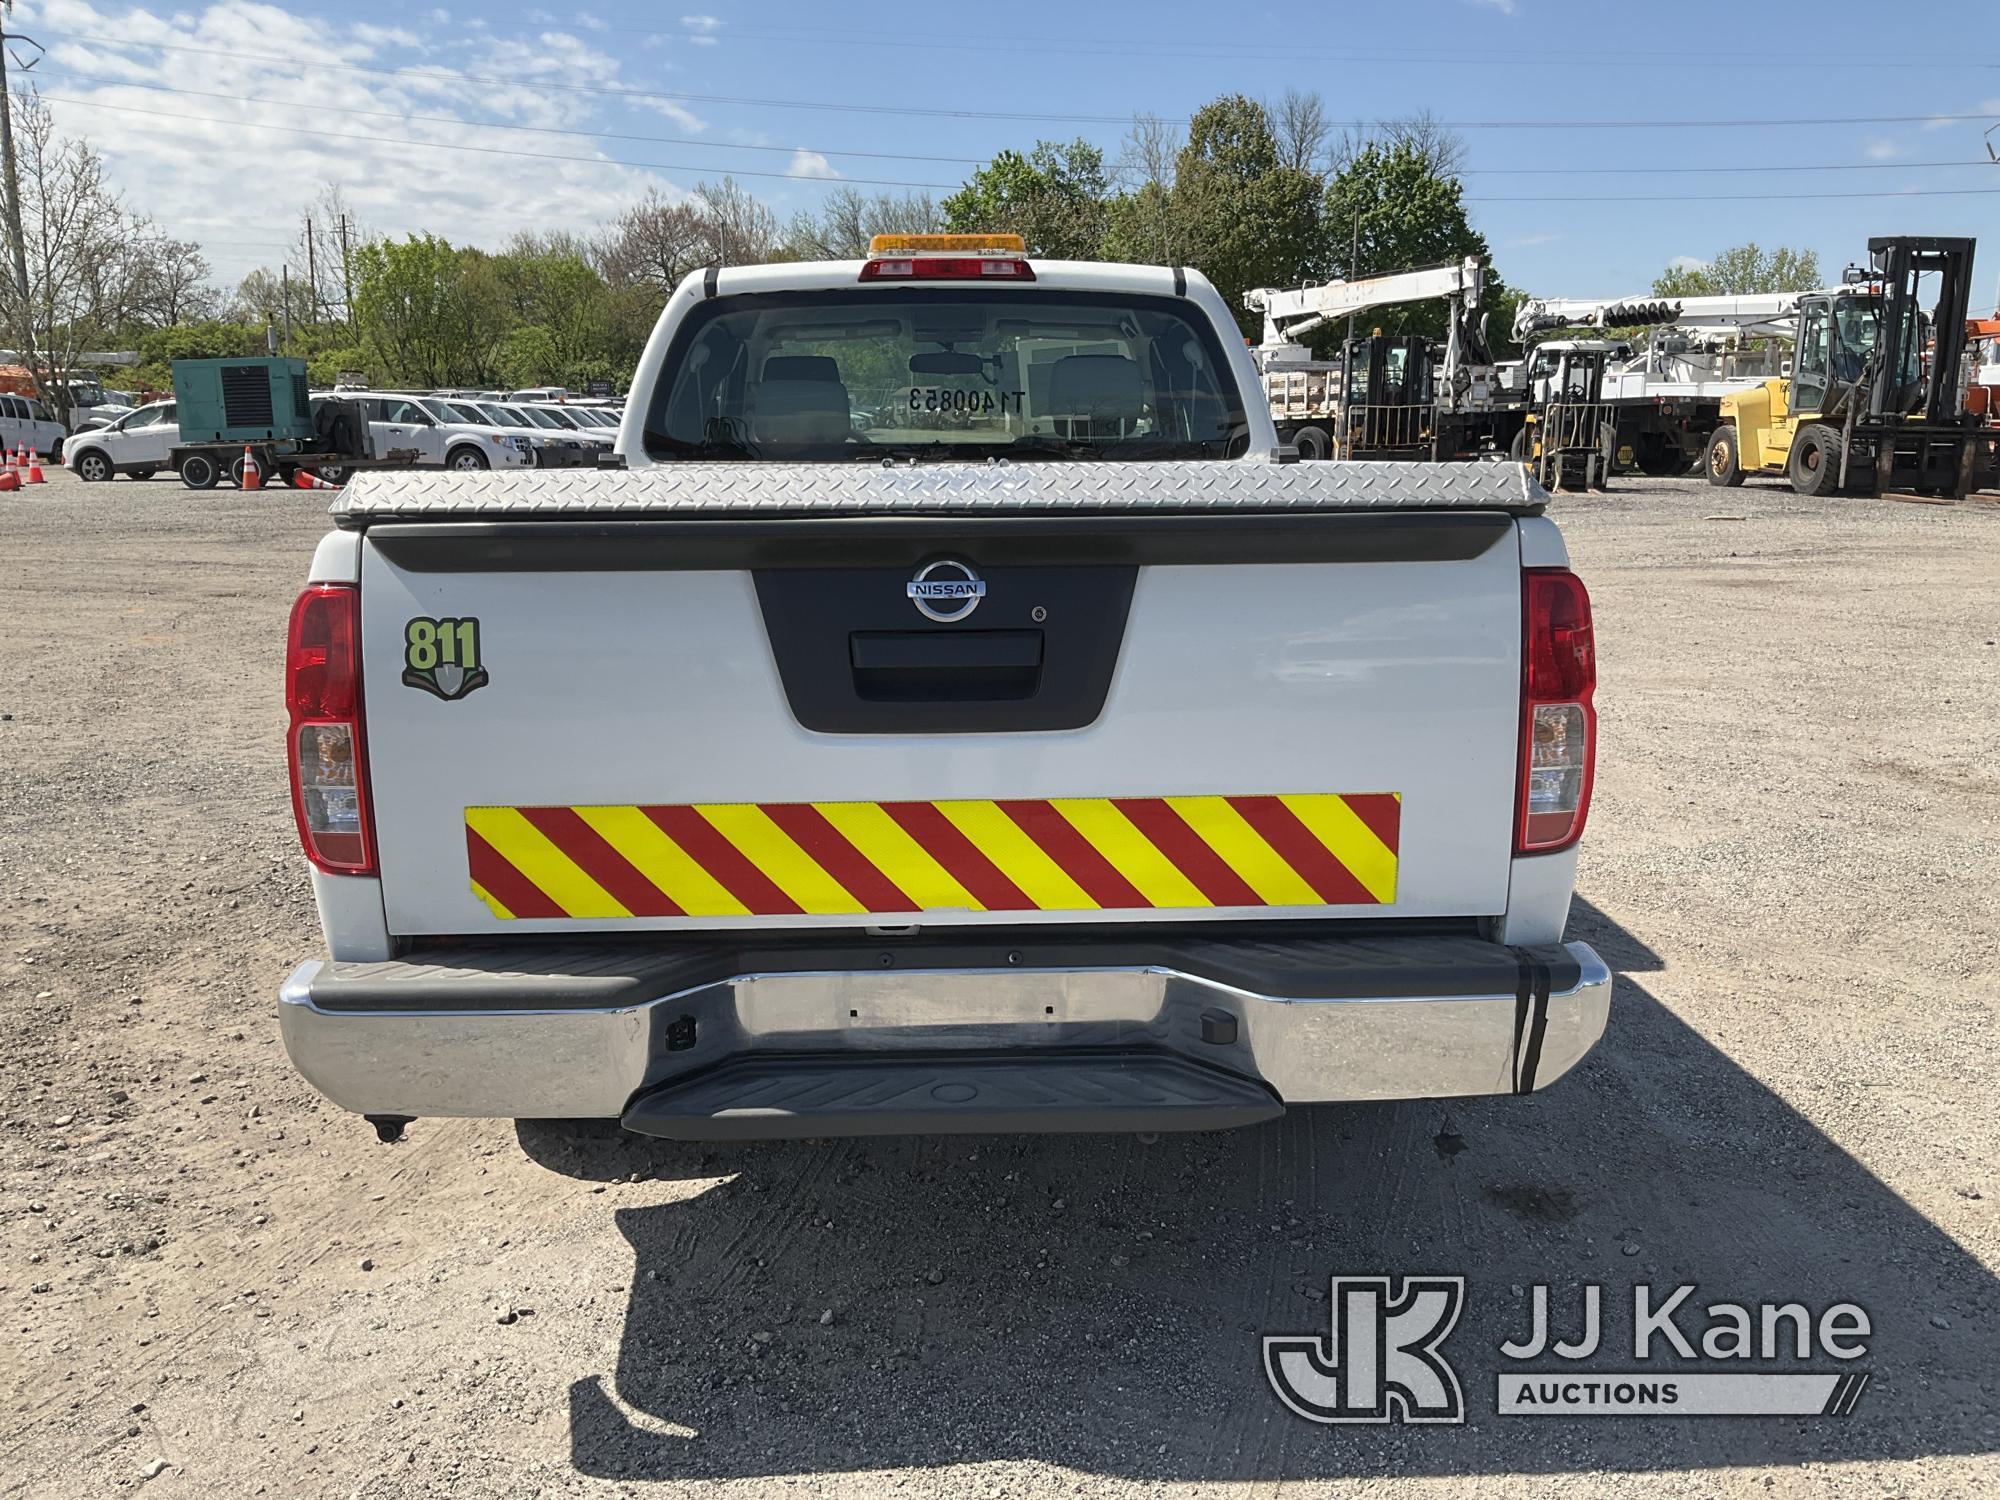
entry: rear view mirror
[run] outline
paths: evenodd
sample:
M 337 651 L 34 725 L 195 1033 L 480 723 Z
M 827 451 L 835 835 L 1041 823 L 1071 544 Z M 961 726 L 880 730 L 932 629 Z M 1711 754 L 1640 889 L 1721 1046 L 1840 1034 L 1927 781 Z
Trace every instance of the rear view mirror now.
M 979 355 L 949 351 L 912 354 L 908 361 L 909 372 L 913 374 L 946 376 L 953 375 L 978 375 L 984 372 L 985 362 Z

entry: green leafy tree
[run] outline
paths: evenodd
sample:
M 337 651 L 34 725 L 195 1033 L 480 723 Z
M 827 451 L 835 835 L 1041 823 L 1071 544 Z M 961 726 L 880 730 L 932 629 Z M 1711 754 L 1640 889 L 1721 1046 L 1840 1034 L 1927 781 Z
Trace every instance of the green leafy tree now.
M 1388 144 L 1369 143 L 1355 152 L 1327 186 L 1324 203 L 1328 259 L 1335 275 L 1351 280 L 1446 264 L 1474 255 L 1489 262 L 1482 305 L 1495 343 L 1504 338 L 1508 325 L 1505 314 L 1517 298 L 1491 268 L 1489 243 L 1471 225 L 1463 200 L 1463 181 L 1439 167 L 1436 153 L 1411 140 L 1397 137 Z M 1437 339 L 1446 335 L 1448 310 L 1436 300 L 1373 309 L 1364 317 L 1367 327 Z M 1327 331 L 1336 340 L 1342 330 Z
M 355 370 L 362 371 L 372 383 L 386 383 L 390 378 L 387 372 L 373 361 L 369 350 L 356 345 L 329 341 L 326 346 L 307 355 L 308 379 L 314 389 L 327 389 L 333 387 L 342 373 Z M 339 337 L 345 337 L 346 329 L 333 330 Z
M 426 234 L 399 242 L 385 240 L 361 246 L 351 255 L 355 319 L 362 341 L 391 378 L 435 386 L 482 380 L 490 370 L 490 350 L 508 323 L 505 292 L 483 252 L 457 250 L 440 237 Z
M 1264 107 L 1242 95 L 1230 95 L 1206 105 L 1190 122 L 1188 138 L 1177 159 L 1171 196 L 1171 210 L 1181 225 L 1186 258 L 1213 281 L 1247 333 L 1261 326 L 1241 305 L 1243 291 L 1260 286 L 1295 286 L 1321 273 L 1321 183 L 1312 172 L 1284 164 Z
M 957 232 L 1015 232 L 1023 236 L 1031 254 L 1057 259 L 1095 259 L 1102 255 L 1105 229 L 1105 201 L 1109 186 L 1100 149 L 1080 139 L 1064 144 L 1040 141 L 1029 154 L 1003 149 L 939 206 L 947 229 Z
M 547 335 L 551 358 L 550 369 L 521 383 L 534 383 L 560 379 L 573 366 L 605 357 L 615 333 L 613 300 L 602 276 L 572 248 L 538 248 L 518 244 L 512 252 L 489 259 L 490 268 L 508 297 L 510 322 L 542 329 Z
M 1816 251 L 1780 246 L 1768 251 L 1752 242 L 1722 250 L 1707 264 L 1670 266 L 1653 281 L 1652 294 L 1659 297 L 1720 296 L 1811 290 L 1825 285 Z
M 561 380 L 563 357 L 553 330 L 541 325 L 521 325 L 509 329 L 498 341 L 493 357 L 495 372 L 501 384 L 512 387 L 524 387 L 549 384 Z

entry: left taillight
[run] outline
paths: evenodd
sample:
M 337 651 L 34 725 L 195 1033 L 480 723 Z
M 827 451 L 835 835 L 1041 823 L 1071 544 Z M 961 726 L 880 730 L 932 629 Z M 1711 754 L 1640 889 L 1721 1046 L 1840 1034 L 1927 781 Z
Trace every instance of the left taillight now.
M 288 757 L 295 814 L 304 851 L 315 866 L 331 874 L 375 874 L 374 845 L 368 799 L 360 655 L 359 590 L 352 584 L 318 584 L 308 587 L 293 605 L 288 636 L 286 694 L 289 716 Z
M 1594 776 L 1596 719 L 1593 701 L 1596 669 L 1591 603 L 1583 583 L 1566 569 L 1527 569 L 1523 574 L 1521 742 L 1515 852 L 1525 855 L 1551 852 L 1569 847 L 1580 838 L 1587 818 Z

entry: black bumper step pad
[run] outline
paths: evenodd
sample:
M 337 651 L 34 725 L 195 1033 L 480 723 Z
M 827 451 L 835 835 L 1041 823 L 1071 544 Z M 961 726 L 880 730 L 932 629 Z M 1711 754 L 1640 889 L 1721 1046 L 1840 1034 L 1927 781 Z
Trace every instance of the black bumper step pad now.
M 664 1085 L 634 1099 L 622 1119 L 628 1130 L 673 1139 L 708 1141 L 899 1134 L 1220 1130 L 1272 1120 L 1284 1112 L 1284 1104 L 1265 1085 L 1163 1054 L 997 1056 L 931 1055 L 738 1058 L 691 1078 Z

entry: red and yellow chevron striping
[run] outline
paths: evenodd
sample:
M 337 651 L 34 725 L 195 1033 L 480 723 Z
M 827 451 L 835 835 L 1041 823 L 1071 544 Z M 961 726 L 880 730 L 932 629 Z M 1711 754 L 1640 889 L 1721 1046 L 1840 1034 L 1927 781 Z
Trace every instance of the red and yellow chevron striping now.
M 1234 796 L 466 808 L 464 815 L 472 891 L 502 920 L 1018 912 L 1386 905 L 1395 902 L 1402 798 L 1395 793 Z

